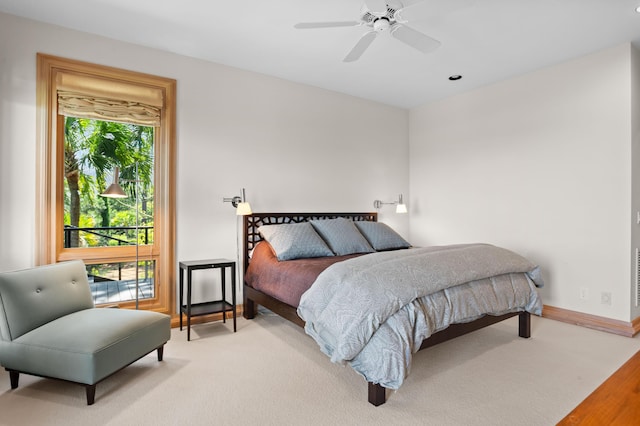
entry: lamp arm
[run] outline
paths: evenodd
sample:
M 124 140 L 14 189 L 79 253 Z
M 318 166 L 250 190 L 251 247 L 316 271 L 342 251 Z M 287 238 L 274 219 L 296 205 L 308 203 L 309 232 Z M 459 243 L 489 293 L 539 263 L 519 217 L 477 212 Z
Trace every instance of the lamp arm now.
M 395 205 L 399 203 L 397 201 L 389 202 L 384 202 L 380 200 L 374 200 L 374 208 L 379 209 L 384 205 Z
M 399 193 L 398 201 L 384 202 L 380 200 L 374 200 L 373 204 L 375 209 L 380 209 L 384 205 L 395 205 L 397 206 L 399 210 L 397 210 L 398 213 L 402 212 L 402 213 L 406 212 L 406 207 L 403 200 L 403 195 Z M 403 211 L 398 211 L 401 210 Z
M 223 198 L 223 202 L 230 202 L 234 208 L 237 208 L 238 204 L 244 201 L 243 200 L 240 196 L 235 196 L 233 197 L 225 197 Z

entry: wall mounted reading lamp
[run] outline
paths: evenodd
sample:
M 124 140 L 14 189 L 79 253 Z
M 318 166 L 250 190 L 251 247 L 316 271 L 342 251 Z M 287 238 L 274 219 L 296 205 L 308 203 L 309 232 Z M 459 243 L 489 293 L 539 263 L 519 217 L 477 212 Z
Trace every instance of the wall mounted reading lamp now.
M 374 207 L 377 211 L 378 210 L 384 205 L 396 205 L 396 213 L 407 213 L 407 208 L 403 201 L 403 195 L 401 194 L 400 193 L 398 201 L 386 202 L 380 201 L 382 200 L 374 200 Z
M 236 196 L 227 198 L 227 197 L 223 198 L 223 202 L 227 202 L 231 203 L 234 208 L 236 208 L 236 215 L 248 215 L 252 214 L 251 206 L 246 200 L 245 193 L 245 189 L 242 187 L 241 196 Z

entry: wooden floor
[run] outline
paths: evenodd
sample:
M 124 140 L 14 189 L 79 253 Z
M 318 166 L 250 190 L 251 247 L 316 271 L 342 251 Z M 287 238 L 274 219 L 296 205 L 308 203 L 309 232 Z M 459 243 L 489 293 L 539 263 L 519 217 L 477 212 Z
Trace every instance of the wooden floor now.
M 557 424 L 562 426 L 573 425 L 640 425 L 640 350 L 569 414 Z

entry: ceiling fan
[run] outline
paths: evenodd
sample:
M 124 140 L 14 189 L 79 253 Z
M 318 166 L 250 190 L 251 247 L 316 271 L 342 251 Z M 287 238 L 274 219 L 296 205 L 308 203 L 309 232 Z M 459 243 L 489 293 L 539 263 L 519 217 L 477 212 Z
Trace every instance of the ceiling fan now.
M 424 53 L 432 52 L 440 46 L 441 42 L 405 25 L 410 19 L 414 5 L 405 6 L 398 0 L 365 0 L 358 21 L 318 22 L 302 22 L 293 26 L 298 29 L 332 28 L 339 27 L 364 26 L 371 28 L 360 39 L 342 61 L 351 62 L 358 60 L 375 39 L 379 33 L 387 31 L 396 39 Z

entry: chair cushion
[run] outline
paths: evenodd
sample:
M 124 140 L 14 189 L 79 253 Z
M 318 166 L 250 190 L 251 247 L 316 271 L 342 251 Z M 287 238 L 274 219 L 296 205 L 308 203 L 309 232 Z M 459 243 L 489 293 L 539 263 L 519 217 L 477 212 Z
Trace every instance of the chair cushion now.
M 93 308 L 75 312 L 48 323 L 9 342 L 0 342 L 0 363 L 6 368 L 37 375 L 67 380 L 87 384 L 93 384 L 133 362 L 167 342 L 170 337 L 170 317 L 156 312 L 106 308 Z

